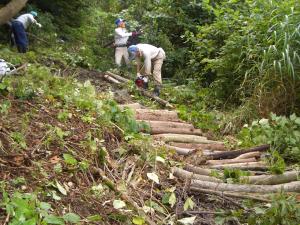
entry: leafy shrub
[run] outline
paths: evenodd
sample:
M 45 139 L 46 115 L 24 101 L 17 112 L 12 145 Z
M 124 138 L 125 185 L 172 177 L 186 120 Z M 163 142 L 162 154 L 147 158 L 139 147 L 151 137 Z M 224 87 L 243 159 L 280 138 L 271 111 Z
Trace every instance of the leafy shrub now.
M 272 202 L 270 206 L 266 208 L 264 207 L 255 207 L 254 209 L 255 213 L 253 213 L 249 214 L 248 220 L 248 224 L 251 225 L 262 224 L 262 225 L 285 224 L 287 225 L 298 224 L 300 223 L 300 207 L 299 203 L 294 196 L 290 196 L 288 197 L 283 194 L 278 194 L 273 197 Z
M 239 134 L 239 138 L 243 146 L 248 146 L 262 144 L 270 144 L 273 151 L 277 151 L 287 162 L 300 162 L 300 117 L 298 117 L 294 114 L 288 117 L 282 116 L 277 116 L 272 113 L 269 119 L 263 119 L 252 122 L 251 126 L 245 126 Z

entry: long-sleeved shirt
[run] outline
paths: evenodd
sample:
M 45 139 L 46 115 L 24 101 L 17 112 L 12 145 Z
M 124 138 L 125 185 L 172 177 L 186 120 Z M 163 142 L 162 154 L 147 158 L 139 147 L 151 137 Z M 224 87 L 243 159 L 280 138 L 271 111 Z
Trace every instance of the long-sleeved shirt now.
M 126 28 L 123 28 L 119 27 L 115 29 L 115 44 L 116 46 L 121 45 L 126 45 L 128 40 L 131 35 L 132 37 L 132 32 L 127 32 Z
M 25 29 L 26 29 L 33 23 L 37 23 L 37 22 L 34 18 L 32 14 L 26 13 L 28 14 L 24 14 L 20 16 L 15 20 L 18 21 L 22 23 Z
M 162 48 L 158 48 L 152 45 L 148 44 L 138 44 L 136 45 L 141 53 L 144 60 L 144 68 L 146 75 L 150 75 L 151 73 L 152 60 L 158 59 L 160 58 L 165 59 L 165 53 L 163 49 Z M 141 63 L 141 57 L 136 57 L 136 61 L 139 67 L 140 67 Z

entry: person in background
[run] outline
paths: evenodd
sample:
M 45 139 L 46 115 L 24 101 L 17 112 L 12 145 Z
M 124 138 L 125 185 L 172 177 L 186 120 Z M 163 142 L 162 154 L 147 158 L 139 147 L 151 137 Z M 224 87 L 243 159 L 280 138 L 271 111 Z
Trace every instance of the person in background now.
M 11 27 L 12 25 L 12 30 L 17 48 L 20 53 L 26 53 L 26 52 L 28 48 L 28 40 L 26 32 L 26 30 L 31 24 L 35 24 L 39 27 L 41 28 L 42 26 L 41 24 L 37 22 L 35 18 L 37 17 L 37 12 L 33 11 L 29 12 L 31 13 L 27 13 L 20 16 L 19 16 L 16 20 L 12 21 Z
M 115 30 L 115 35 L 114 39 L 115 39 L 114 43 L 115 51 L 115 62 L 118 67 L 120 67 L 122 63 L 122 58 L 124 58 L 124 60 L 127 66 L 128 66 L 130 61 L 129 62 L 127 47 L 127 42 L 130 36 L 132 36 L 134 37 L 142 33 L 138 32 L 135 31 L 133 32 L 128 32 L 127 33 L 125 20 L 118 18 L 115 22 L 115 23 L 117 27 Z
M 142 87 L 146 88 L 148 87 L 147 83 L 147 79 L 143 78 L 148 76 L 152 74 L 153 75 L 154 83 L 154 93 L 152 93 L 156 96 L 159 96 L 162 85 L 162 81 L 161 70 L 163 63 L 166 57 L 164 50 L 162 48 L 158 48 L 152 45 L 148 44 L 139 44 L 135 45 L 132 45 L 128 48 L 129 58 L 131 60 L 135 59 L 137 63 L 137 78 L 136 83 L 139 87 L 139 81 L 143 80 L 144 86 Z M 145 66 L 141 67 L 141 63 L 142 59 L 144 61 L 144 65 Z M 153 69 L 152 67 L 153 64 Z

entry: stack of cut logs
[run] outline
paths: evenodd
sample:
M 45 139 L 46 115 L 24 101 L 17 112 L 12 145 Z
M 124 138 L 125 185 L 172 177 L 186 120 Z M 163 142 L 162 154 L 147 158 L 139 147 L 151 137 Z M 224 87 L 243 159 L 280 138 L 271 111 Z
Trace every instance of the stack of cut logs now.
M 180 155 L 186 156 L 191 155 L 195 155 L 197 166 L 186 164 L 183 169 L 177 167 L 173 168 L 173 172 L 174 176 L 181 180 L 190 182 L 190 189 L 199 192 L 219 194 L 243 198 L 251 198 L 264 201 L 269 201 L 266 199 L 247 195 L 246 193 L 254 193 L 267 194 L 283 190 L 287 192 L 300 192 L 299 170 L 289 171 L 279 175 L 268 175 L 266 163 L 262 160 L 262 155 L 269 149 L 269 145 L 264 145 L 249 149 L 245 149 L 228 151 L 223 142 L 209 140 L 203 132 L 199 129 L 195 129 L 192 124 L 181 121 L 175 111 L 163 110 L 154 110 L 146 108 L 137 103 L 122 105 L 119 107 L 129 107 L 135 112 L 135 116 L 138 121 L 142 121 L 148 124 L 150 128 L 150 132 L 154 140 L 165 145 L 168 149 L 176 151 Z M 225 168 L 245 170 L 250 172 L 251 176 L 242 176 L 240 179 L 240 184 L 225 183 L 224 180 L 211 176 L 216 172 L 222 175 Z M 232 192 L 243 192 L 243 194 L 235 194 Z

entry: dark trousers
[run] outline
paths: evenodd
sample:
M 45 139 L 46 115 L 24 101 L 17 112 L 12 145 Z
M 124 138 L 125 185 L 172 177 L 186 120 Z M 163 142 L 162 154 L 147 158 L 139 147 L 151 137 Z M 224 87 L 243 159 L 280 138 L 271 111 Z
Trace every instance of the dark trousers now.
M 27 51 L 28 43 L 27 35 L 24 27 L 22 23 L 18 21 L 14 21 L 13 23 L 12 21 L 12 31 L 14 35 L 15 41 L 16 44 L 19 52 L 21 53 L 25 53 Z

